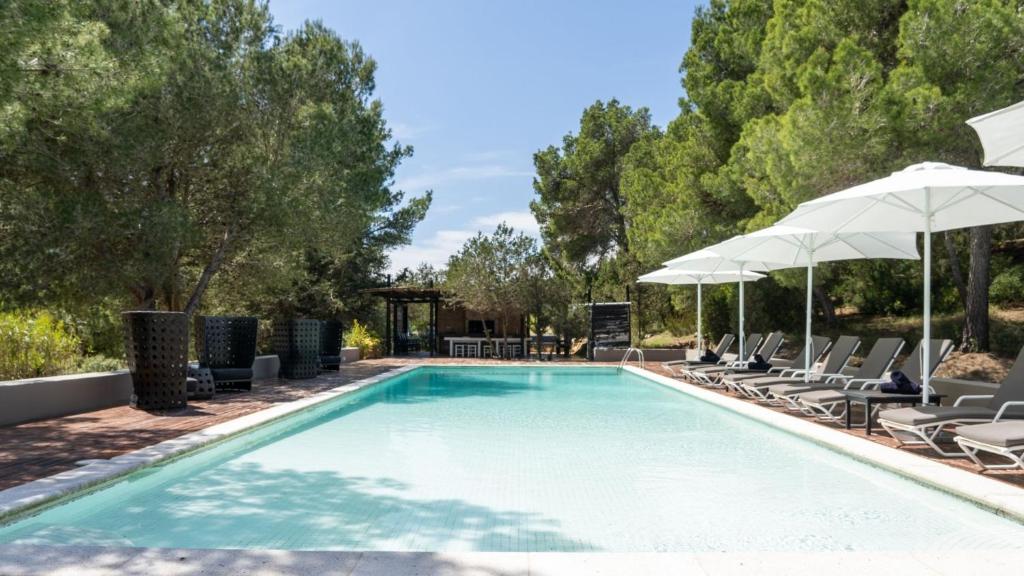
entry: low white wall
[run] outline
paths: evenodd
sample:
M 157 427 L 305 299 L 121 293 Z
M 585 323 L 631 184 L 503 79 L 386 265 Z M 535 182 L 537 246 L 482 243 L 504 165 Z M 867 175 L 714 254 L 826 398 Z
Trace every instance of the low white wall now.
M 127 370 L 90 373 L 0 382 L 0 426 L 87 412 L 95 410 L 129 404 L 133 384 Z M 254 380 L 272 379 L 277 377 L 280 365 L 279 358 L 275 355 L 256 356 L 252 367 Z M 359 361 L 359 348 L 342 348 L 341 357 L 343 363 Z
M 280 362 L 277 355 L 265 355 L 256 357 L 252 367 L 254 380 L 259 380 L 277 378 L 280 366 Z
M 660 362 L 686 359 L 686 349 L 653 349 L 645 348 L 643 350 L 645 361 L 652 362 Z M 594 361 L 603 362 L 616 362 L 621 361 L 626 352 L 625 348 L 596 348 L 594 351 Z M 631 354 L 631 361 L 636 361 L 636 354 Z
M 346 347 L 341 349 L 341 361 L 344 363 L 354 362 L 360 360 L 360 353 L 358 348 L 352 347 Z
M 943 405 L 952 405 L 960 396 L 967 395 L 990 395 L 995 394 L 998 388 L 998 384 L 956 379 L 944 378 L 931 378 L 932 387 L 937 393 L 948 395 L 943 400 Z M 978 401 L 971 404 L 978 404 L 983 403 L 983 401 Z
M 100 372 L 23 380 L 0 382 L 0 425 L 5 425 L 84 412 L 128 404 L 132 391 L 132 382 L 127 370 L 112 372 Z

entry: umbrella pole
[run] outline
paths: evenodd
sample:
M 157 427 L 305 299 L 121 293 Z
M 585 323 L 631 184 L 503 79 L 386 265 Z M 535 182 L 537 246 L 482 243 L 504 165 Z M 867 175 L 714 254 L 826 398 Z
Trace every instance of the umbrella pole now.
M 812 303 L 813 269 L 812 259 L 814 254 L 808 255 L 807 278 L 806 311 L 805 336 L 805 362 L 804 383 L 810 382 L 810 374 L 812 358 Z
M 744 266 L 742 262 L 739 267 L 739 345 L 739 361 L 746 361 L 745 350 L 744 316 L 744 285 L 743 278 Z
M 927 405 L 929 401 L 930 375 L 931 313 L 931 222 L 930 191 L 926 189 L 925 194 L 924 259 L 924 297 L 923 320 L 923 336 L 921 360 L 921 372 L 923 385 L 922 396 L 922 404 Z
M 698 279 L 697 288 L 697 349 L 699 354 L 703 355 L 702 346 L 703 343 L 702 338 L 702 282 Z

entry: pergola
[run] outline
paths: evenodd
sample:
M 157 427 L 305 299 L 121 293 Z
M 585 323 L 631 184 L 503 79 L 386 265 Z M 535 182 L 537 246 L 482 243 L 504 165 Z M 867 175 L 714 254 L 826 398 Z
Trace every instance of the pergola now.
M 438 310 L 443 294 L 441 289 L 430 287 L 411 287 L 389 286 L 385 287 L 367 289 L 363 292 L 384 298 L 386 305 L 386 325 L 384 347 L 385 356 L 395 355 L 399 333 L 403 334 L 408 331 L 408 304 L 429 304 L 429 352 L 432 357 L 436 355 L 439 347 L 438 342 Z M 403 309 L 401 316 L 404 326 L 399 326 L 399 309 Z

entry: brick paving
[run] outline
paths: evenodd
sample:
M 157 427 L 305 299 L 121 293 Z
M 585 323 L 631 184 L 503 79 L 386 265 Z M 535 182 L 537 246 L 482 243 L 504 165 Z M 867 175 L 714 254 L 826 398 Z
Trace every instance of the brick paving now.
M 328 373 L 311 380 L 275 380 L 257 381 L 252 392 L 222 393 L 212 400 L 192 402 L 187 409 L 173 412 L 144 412 L 124 406 L 0 428 L 0 490 L 74 468 L 79 460 L 110 458 L 263 409 L 275 404 L 294 400 L 408 364 L 459 364 L 501 362 L 470 359 L 390 359 L 362 361 L 344 366 L 338 373 Z M 977 468 L 967 460 L 932 457 L 925 448 L 902 448 L 921 456 L 975 472 Z M 1024 471 L 997 471 L 986 475 L 1024 488 Z M 894 447 L 896 442 L 885 434 L 876 432 L 869 440 Z M 838 424 L 821 423 L 856 436 L 865 437 L 863 430 L 846 430 Z M 666 374 L 656 362 L 647 366 L 654 372 Z M 768 408 L 784 412 L 781 408 Z

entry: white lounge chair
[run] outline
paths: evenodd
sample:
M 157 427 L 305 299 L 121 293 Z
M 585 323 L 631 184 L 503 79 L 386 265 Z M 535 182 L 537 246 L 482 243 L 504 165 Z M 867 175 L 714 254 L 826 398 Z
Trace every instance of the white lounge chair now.
M 780 377 L 803 373 L 815 365 L 831 346 L 831 339 L 823 336 L 813 336 L 811 345 L 812 355 L 810 366 L 805 366 L 806 362 L 807 347 L 806 343 L 792 358 L 773 358 L 768 362 L 773 366 L 767 370 L 755 370 L 742 368 L 722 374 L 719 379 L 726 387 L 752 398 L 760 398 L 745 387 L 746 382 L 759 380 L 769 377 Z
M 847 367 L 835 372 L 828 372 L 818 375 L 818 380 L 806 383 L 801 380 L 769 386 L 767 394 L 772 401 L 796 411 L 804 411 L 804 406 L 798 401 L 801 394 L 825 390 L 856 389 L 868 382 L 882 378 L 888 371 L 904 345 L 903 338 L 878 338 L 859 367 L 852 369 Z
M 721 384 L 720 376 L 729 371 L 744 368 L 754 361 L 755 354 L 764 357 L 770 357 L 776 353 L 781 346 L 784 340 L 783 332 L 771 332 L 759 346 L 750 347 L 745 359 L 735 361 L 726 365 L 696 368 L 688 371 L 688 375 L 699 383 L 717 386 Z
M 844 417 L 846 408 L 846 396 L 839 390 L 818 390 L 799 394 L 798 400 L 806 414 L 815 416 L 820 419 L 834 421 Z M 900 370 L 913 381 L 918 382 L 922 381 L 921 359 L 922 342 L 918 344 L 910 355 L 901 365 Z M 929 374 L 933 374 L 937 367 L 948 355 L 952 351 L 953 345 L 951 340 L 941 340 L 933 339 L 930 344 L 931 348 Z M 847 389 L 859 389 L 866 390 L 879 388 L 881 384 L 888 382 L 887 377 L 860 382 L 858 386 L 852 386 Z M 865 418 L 871 418 L 874 414 L 866 414 Z M 836 414 L 836 407 L 841 407 L 841 411 Z
M 951 427 L 974 423 L 991 423 L 999 417 L 1018 418 L 1024 417 L 1024 413 L 1019 410 L 1006 411 L 1006 407 L 1014 402 L 1024 402 L 1024 348 L 1022 348 L 1009 372 L 994 395 L 967 395 L 959 397 L 952 406 L 919 406 L 886 410 L 879 413 L 878 420 L 884 429 L 902 445 L 916 445 L 925 444 L 941 455 L 949 457 L 962 457 L 970 455 L 965 452 L 951 452 L 943 449 L 936 443 L 943 431 Z M 988 399 L 987 405 L 971 405 L 966 402 Z
M 713 382 L 709 379 L 702 378 L 702 371 L 724 367 L 746 361 L 753 358 L 763 341 L 761 334 L 757 333 L 751 333 L 745 340 L 744 358 L 740 358 L 738 354 L 727 359 L 723 357 L 723 359 L 716 363 L 707 363 L 690 365 L 682 369 L 683 374 L 689 381 L 699 384 L 709 384 Z
M 702 362 L 698 360 L 677 360 L 673 361 L 662 362 L 662 366 L 669 371 L 672 376 L 677 377 L 683 376 L 682 370 L 691 366 L 705 366 L 714 364 L 707 362 Z M 727 333 L 722 336 L 714 351 L 715 355 L 727 362 L 735 358 L 735 354 L 728 358 L 728 351 L 736 340 L 735 335 Z
M 1015 401 L 1005 404 L 992 423 L 957 426 L 955 441 L 972 461 L 985 470 L 994 470 L 1020 468 L 1024 470 L 1024 420 L 1001 420 L 1003 410 L 1012 406 L 1024 405 L 1024 402 Z M 992 464 L 983 462 L 978 456 L 978 452 L 988 452 L 1009 459 L 1012 463 L 1004 464 Z
M 806 381 L 809 385 L 823 380 L 829 377 L 824 375 L 842 374 L 850 358 L 859 346 L 861 338 L 852 336 L 840 336 L 836 343 L 827 349 L 828 356 L 823 365 L 820 372 L 816 372 L 802 368 L 790 368 L 774 374 L 771 373 L 754 377 L 744 377 L 737 383 L 746 395 L 759 401 L 778 403 L 778 401 L 770 397 L 769 390 L 772 386 L 776 386 L 784 384 L 804 384 L 805 376 L 810 374 Z M 817 358 L 812 365 L 817 362 Z

